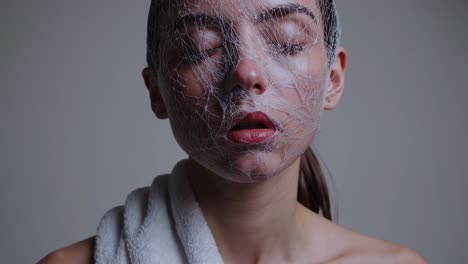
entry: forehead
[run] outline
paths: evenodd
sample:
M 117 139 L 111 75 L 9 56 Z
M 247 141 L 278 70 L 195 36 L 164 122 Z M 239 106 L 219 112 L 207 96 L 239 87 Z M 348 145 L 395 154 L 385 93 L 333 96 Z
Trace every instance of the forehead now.
M 233 22 L 241 20 L 254 20 L 264 12 L 281 6 L 295 6 L 299 7 L 307 12 L 308 11 L 318 18 L 320 14 L 317 0 L 179 0 L 175 6 L 176 9 L 174 13 L 176 17 L 181 17 L 192 14 L 202 14 L 221 18 L 224 20 Z

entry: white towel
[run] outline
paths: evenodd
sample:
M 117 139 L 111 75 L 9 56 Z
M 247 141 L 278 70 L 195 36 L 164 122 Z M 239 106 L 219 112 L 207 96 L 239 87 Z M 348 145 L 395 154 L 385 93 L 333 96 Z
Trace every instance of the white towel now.
M 95 260 L 96 264 L 152 264 L 159 263 L 170 264 L 175 263 L 212 264 L 223 263 L 222 259 L 210 230 L 199 206 L 194 197 L 188 181 L 187 159 L 176 164 L 171 174 L 156 177 L 150 187 L 141 188 L 134 191 L 128 196 L 124 206 L 119 206 L 110 210 L 104 215 L 99 224 L 96 235 Z

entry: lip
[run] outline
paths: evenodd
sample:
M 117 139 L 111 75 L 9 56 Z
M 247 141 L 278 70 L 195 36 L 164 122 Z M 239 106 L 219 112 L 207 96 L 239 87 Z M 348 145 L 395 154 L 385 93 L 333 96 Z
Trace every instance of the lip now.
M 261 112 L 252 112 L 247 114 L 244 118 L 238 121 L 230 130 L 226 135 L 227 139 L 235 143 L 240 144 L 258 144 L 263 142 L 273 137 L 277 130 L 275 125 L 265 113 Z

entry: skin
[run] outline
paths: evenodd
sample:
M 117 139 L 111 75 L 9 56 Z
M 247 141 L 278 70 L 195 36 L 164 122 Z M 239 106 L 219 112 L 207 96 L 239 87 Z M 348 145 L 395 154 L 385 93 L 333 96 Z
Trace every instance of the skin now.
M 191 14 L 219 17 L 231 30 L 222 30 L 210 25 L 205 27 L 192 23 L 187 23 L 174 32 L 162 35 L 160 46 L 162 51 L 159 71 L 145 71 L 144 76 L 154 102 L 155 111 L 160 118 L 169 118 L 173 133 L 177 141 L 192 160 L 224 179 L 241 183 L 250 183 L 270 179 L 286 169 L 304 152 L 315 136 L 323 106 L 325 82 L 340 82 L 339 74 L 327 67 L 328 59 L 320 23 L 303 14 L 296 14 L 273 19 L 265 19 L 258 23 L 252 21 L 266 10 L 286 4 L 302 4 L 319 15 L 318 6 L 313 2 L 307 3 L 279 0 L 265 2 L 259 1 L 207 1 L 187 0 L 182 7 L 172 8 L 162 20 L 162 25 L 171 25 L 179 18 Z M 280 127 L 272 140 L 255 146 L 241 146 L 226 139 L 228 131 L 236 122 L 236 117 L 242 117 L 243 112 L 262 111 Z M 270 46 L 285 44 L 301 43 L 303 51 L 294 54 L 283 54 Z M 209 59 L 185 62 L 181 57 L 197 54 L 198 50 L 214 50 Z M 194 44 L 196 52 L 186 54 L 190 47 Z M 189 38 L 186 42 L 174 40 Z M 229 44 L 222 44 L 226 38 Z M 224 63 L 223 56 L 228 57 Z
M 224 141 L 223 137 L 206 137 L 214 127 L 218 134 L 223 135 L 225 121 L 219 97 L 209 89 L 215 82 L 203 66 L 184 65 L 169 55 L 161 58 L 162 64 L 158 74 L 147 67 L 143 71 L 143 77 L 151 99 L 152 110 L 159 119 L 169 118 L 175 136 L 179 143 L 189 154 L 191 170 L 190 182 L 225 263 L 426 263 L 422 257 L 410 249 L 362 235 L 337 225 L 314 213 L 297 202 L 297 189 L 301 154 L 314 138 L 317 126 L 313 125 L 301 131 L 293 141 L 285 135 L 278 140 L 270 142 L 268 147 L 247 151 Z M 287 74 L 287 70 L 281 70 L 272 63 L 258 63 L 274 61 L 258 49 L 259 42 L 250 34 L 256 27 L 233 18 L 252 15 L 259 12 L 258 5 L 246 8 L 254 14 L 231 12 L 236 8 L 227 8 L 227 12 L 219 11 L 222 18 L 236 22 L 241 50 L 238 62 L 223 82 L 223 88 L 229 91 L 233 87 L 241 87 L 246 98 L 260 105 L 260 109 L 284 126 L 284 131 L 295 131 L 301 123 L 285 122 L 289 117 L 285 111 L 277 111 L 267 103 L 280 93 L 292 105 L 304 105 L 303 98 L 324 103 L 312 103 L 305 111 L 311 119 L 306 122 L 317 124 L 322 110 L 334 110 L 343 94 L 347 55 L 343 48 L 338 48 L 336 60 L 329 66 L 327 62 L 325 45 L 318 43 L 310 46 L 297 57 L 288 55 L 287 61 L 292 65 L 304 65 L 303 60 L 309 60 L 306 68 L 295 68 L 304 76 L 312 76 L 316 81 L 312 86 L 307 83 L 312 79 L 303 79 Z M 42 264 L 67 263 L 93 263 L 94 236 L 53 252 L 38 263 Z M 196 141 L 211 142 L 231 155 L 225 156 L 213 149 L 215 156 L 197 145 Z M 194 13 L 209 13 L 212 6 L 195 5 L 195 1 L 186 0 L 187 11 Z M 317 12 L 317 4 L 313 1 L 288 1 L 269 1 L 270 5 L 289 3 L 300 3 Z M 162 42 L 163 54 L 177 54 L 177 50 L 172 50 L 170 45 L 166 45 Z M 289 84 L 295 88 L 291 90 L 278 90 L 274 83 Z M 322 25 L 316 27 L 319 38 L 323 39 Z M 190 130 L 197 140 L 183 133 Z M 315 88 L 312 98 L 305 93 Z M 258 60 L 251 59 L 252 53 L 256 53 Z M 197 113 L 186 118 L 188 111 Z M 203 78 L 196 78 L 196 74 L 205 74 Z M 234 160 L 234 167 L 225 160 Z M 193 133 L 193 126 L 201 128 Z M 280 146 L 274 149 L 271 145 Z

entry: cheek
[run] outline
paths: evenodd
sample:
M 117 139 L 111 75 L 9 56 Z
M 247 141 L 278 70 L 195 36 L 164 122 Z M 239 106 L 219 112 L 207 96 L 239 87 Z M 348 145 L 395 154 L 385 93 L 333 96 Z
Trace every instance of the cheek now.
M 303 113 L 306 115 L 313 115 L 321 110 L 327 76 L 327 71 L 326 58 L 312 59 L 310 58 L 318 58 L 315 56 L 300 56 L 290 58 L 280 63 L 271 64 L 269 71 L 271 89 L 274 94 L 270 99 L 274 101 L 283 101 L 283 104 L 287 104 L 290 109 L 294 109 L 295 113 Z
M 187 146 L 184 148 L 189 154 L 191 146 L 198 144 L 213 144 L 213 138 L 209 137 L 217 134 L 217 128 L 220 127 L 220 107 L 212 95 L 213 86 L 208 76 L 204 76 L 200 73 L 196 73 L 192 70 L 178 69 L 169 74 L 165 87 L 164 97 L 171 125 L 174 135 L 181 146 Z
M 175 90 L 174 92 L 178 93 L 182 96 L 185 96 L 191 98 L 198 98 L 206 96 L 207 92 L 209 92 L 209 85 L 213 80 L 212 76 L 209 75 L 197 70 L 189 69 L 186 67 L 182 67 L 175 70 L 170 74 L 172 81 L 170 87 Z
M 205 119 L 208 112 L 209 114 L 218 113 L 219 107 L 213 97 L 214 91 L 215 89 L 213 84 L 215 81 L 212 76 L 199 70 L 187 69 L 181 68 L 172 71 L 170 74 L 167 74 L 168 78 L 165 87 L 165 100 L 167 109 L 170 115 L 180 114 L 182 112 L 185 114 L 203 116 Z

